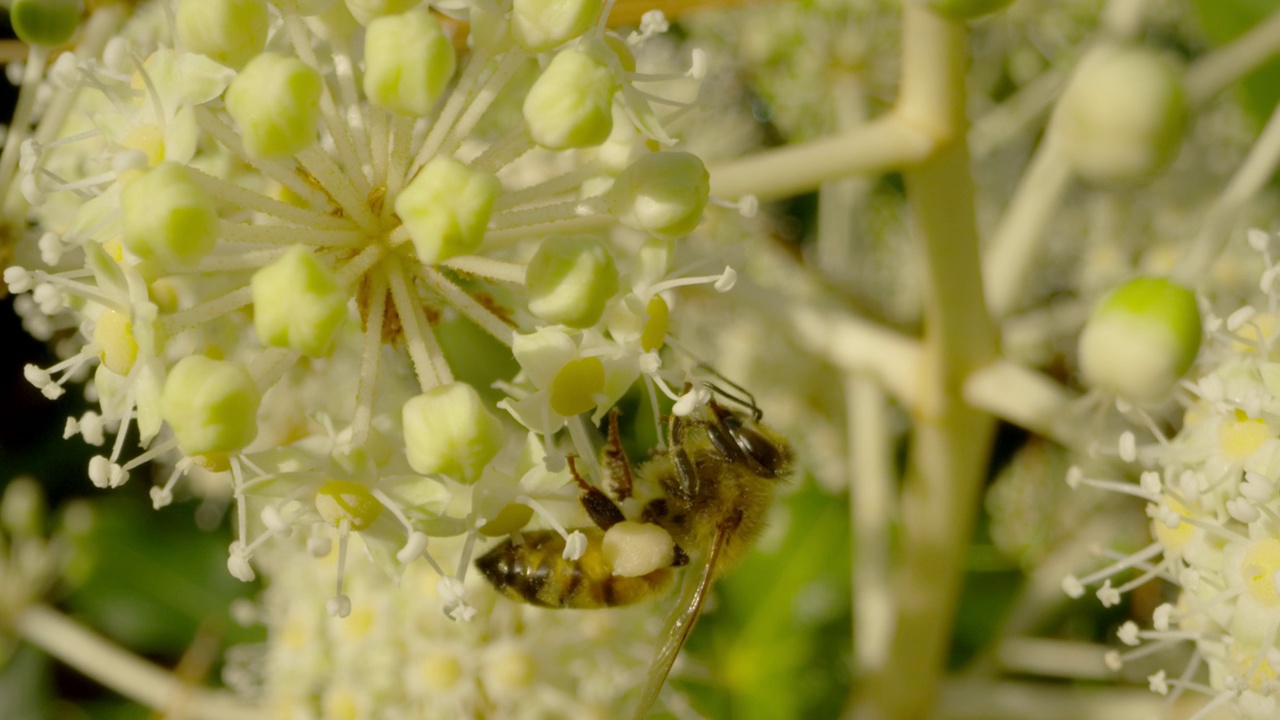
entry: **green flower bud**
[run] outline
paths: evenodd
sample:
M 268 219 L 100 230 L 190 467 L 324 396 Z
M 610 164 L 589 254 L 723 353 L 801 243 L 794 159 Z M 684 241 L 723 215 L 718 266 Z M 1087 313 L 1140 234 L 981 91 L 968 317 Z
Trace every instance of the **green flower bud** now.
M 254 380 L 242 365 L 234 361 L 216 360 L 196 355 L 182 358 L 172 368 L 165 382 L 161 398 L 162 416 L 172 429 L 183 452 L 189 455 L 221 454 L 241 450 L 252 442 L 257 434 L 257 415 L 261 394 Z
M 77 0 L 13 0 L 9 9 L 9 17 L 12 28 L 19 39 L 31 45 L 52 46 L 60 45 L 69 41 L 77 29 L 81 14 L 81 3 Z
M 241 68 L 264 49 L 268 32 L 268 14 L 266 0 L 182 0 L 177 9 L 176 22 L 178 37 L 188 50 L 205 55 L 221 63 L 236 68 Z
M 218 215 L 212 200 L 196 184 L 186 166 L 166 161 L 126 184 L 121 194 L 122 216 L 122 242 L 128 250 L 143 259 L 176 264 L 192 264 L 213 249 L 218 235 Z
M 347 8 L 353 17 L 362 25 L 368 25 L 375 19 L 382 16 L 400 14 L 419 4 L 420 0 L 344 0 Z
M 404 114 L 426 115 L 441 95 L 455 71 L 456 59 L 452 44 L 438 21 L 424 8 L 417 8 L 401 15 L 378 17 L 368 24 L 365 42 L 365 71 L 363 89 L 370 102 L 385 109 Z
M 613 575 L 627 577 L 638 577 L 663 568 L 670 567 L 674 559 L 674 542 L 668 531 L 657 525 L 626 520 L 615 524 L 606 531 L 602 543 L 603 554 L 611 566 Z
M 1103 298 L 1093 312 L 1080 337 L 1079 346 L 1080 369 L 1085 381 L 1094 388 L 1134 401 L 1154 401 L 1164 398 L 1195 360 L 1201 340 L 1202 330 L 1198 306 L 1192 292 L 1164 278 L 1139 277 L 1125 283 Z
M 1188 112 L 1179 72 L 1166 58 L 1147 48 L 1125 48 L 1102 52 L 1081 66 L 1060 98 L 1051 129 L 1058 134 L 1066 159 L 1074 171 L 1084 180 L 1101 185 L 1126 185 L 1144 181 L 1153 176 L 1175 157 L 1179 148 Z
M 709 174 L 699 157 L 685 152 L 658 152 L 643 156 L 623 171 L 607 194 L 608 209 L 623 225 L 659 236 L 678 236 L 688 234 L 698 225 L 709 197 Z
M 550 237 L 543 241 L 528 267 L 527 278 L 530 311 L 535 315 L 550 322 L 581 328 L 590 327 L 600 319 L 606 304 L 618 289 L 618 274 L 612 257 L 598 238 L 581 236 Z
M 225 94 L 225 106 L 238 126 L 246 152 L 254 158 L 279 158 L 292 156 L 316 143 L 322 82 L 318 73 L 297 58 L 266 52 L 252 59 L 231 83 Z
M 608 138 L 612 130 L 612 98 L 617 89 L 615 78 L 607 65 L 578 50 L 564 50 L 557 54 L 534 83 L 524 101 L 523 114 L 532 137 L 540 146 L 557 150 L 598 146 Z
M 928 7 L 939 14 L 957 21 L 971 20 L 1001 10 L 1011 4 L 1014 0 L 928 0 Z
M 251 280 L 255 328 L 260 339 L 266 345 L 292 348 L 313 357 L 327 355 L 347 309 L 347 295 L 332 271 L 317 260 L 313 252 L 302 246 L 294 246 L 275 262 L 255 272 Z
M 522 47 L 533 52 L 543 52 L 580 36 L 588 30 L 599 14 L 602 0 L 513 0 L 511 16 L 511 31 L 513 39 Z
M 438 157 L 429 161 L 395 199 L 395 211 L 406 227 L 421 261 L 426 264 L 433 264 L 445 259 L 474 251 L 483 240 L 494 202 L 501 190 L 501 185 L 493 175 L 472 169 L 452 158 Z
M 424 474 L 442 474 L 465 483 L 473 483 L 478 480 L 483 469 L 501 449 L 505 435 L 500 419 L 486 407 L 476 390 L 466 383 L 457 382 L 432 389 L 406 401 L 402 413 L 406 453 L 410 465 L 416 472 Z

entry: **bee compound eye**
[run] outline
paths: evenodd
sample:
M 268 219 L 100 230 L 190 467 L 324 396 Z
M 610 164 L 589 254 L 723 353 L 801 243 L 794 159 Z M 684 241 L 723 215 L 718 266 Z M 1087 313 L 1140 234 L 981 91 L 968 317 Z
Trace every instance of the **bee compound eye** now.
M 753 429 L 744 425 L 735 423 L 730 426 L 730 432 L 740 450 L 756 462 L 771 475 L 776 475 L 782 468 L 786 461 L 784 454 L 777 444 Z

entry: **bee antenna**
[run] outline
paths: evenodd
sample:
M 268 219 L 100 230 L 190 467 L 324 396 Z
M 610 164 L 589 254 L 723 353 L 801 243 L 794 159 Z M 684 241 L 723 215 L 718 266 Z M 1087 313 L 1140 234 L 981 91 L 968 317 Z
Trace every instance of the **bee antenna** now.
M 688 349 L 678 344 L 672 339 L 668 339 L 667 345 L 679 351 L 695 361 L 695 369 L 710 374 L 735 391 L 730 392 L 712 382 L 703 380 L 701 384 L 709 390 L 749 410 L 754 421 L 759 422 L 764 414 L 757 404 L 753 395 L 742 386 L 725 376 L 708 363 L 695 355 Z
M 714 393 L 723 397 L 749 410 L 755 422 L 759 422 L 763 417 L 763 413 L 756 403 L 753 395 L 744 388 L 729 380 L 704 363 L 703 368 L 710 371 L 740 394 L 740 396 L 728 391 L 709 381 L 702 381 L 702 385 Z

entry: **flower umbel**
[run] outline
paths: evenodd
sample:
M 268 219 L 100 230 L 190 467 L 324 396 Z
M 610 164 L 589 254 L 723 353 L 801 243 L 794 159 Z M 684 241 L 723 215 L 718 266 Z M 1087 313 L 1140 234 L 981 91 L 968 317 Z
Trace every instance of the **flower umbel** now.
M 35 63 L 21 91 L 56 96 L 17 124 L 0 174 L 17 170 L 4 199 L 7 225 L 41 227 L 40 261 L 5 270 L 12 292 L 32 292 L 34 323 L 80 327 L 81 347 L 58 366 L 28 369 L 28 377 L 52 398 L 99 360 L 91 385 L 101 410 L 68 423 L 68 432 L 100 444 L 114 432 L 114 446 L 90 466 L 94 482 L 116 487 L 146 460 L 164 458 L 174 471 L 152 494 L 157 507 L 172 501 L 178 479 L 191 472 L 220 473 L 233 488 L 240 532 L 229 559 L 234 574 L 247 580 L 260 542 L 303 528 L 315 538 L 336 536 L 342 565 L 348 536 L 357 536 L 391 575 L 422 555 L 451 583 L 466 578 L 469 550 L 447 570 L 425 551 L 427 535 L 474 535 L 489 521 L 472 502 L 473 487 L 486 476 L 484 511 L 512 519 L 517 498 L 538 502 L 512 466 L 526 435 L 500 413 L 489 385 L 510 380 L 510 358 L 523 363 L 525 337 L 554 337 L 568 352 L 542 383 L 544 360 L 514 399 L 553 465 L 563 460 L 556 433 L 568 423 L 582 448 L 581 412 L 604 413 L 640 374 L 635 351 L 604 327 L 621 279 L 637 269 L 633 242 L 619 243 L 609 234 L 619 223 L 668 238 L 694 229 L 707 202 L 706 170 L 694 155 L 650 150 L 671 142 L 651 104 L 657 85 L 638 93 L 634 50 L 649 34 L 623 39 L 605 30 L 599 3 L 518 3 L 509 15 L 481 5 L 457 8 L 473 23 L 465 52 L 425 3 L 182 0 L 143 7 L 118 34 L 119 14 L 98 12 L 78 49 L 48 68 Z M 14 12 L 35 43 L 60 32 L 60 14 L 33 16 L 21 2 Z M 454 356 L 506 354 L 502 370 L 456 366 Z M 477 325 L 490 339 L 451 344 L 447 327 Z M 146 452 L 128 459 L 125 438 L 135 424 Z M 649 169 L 655 160 L 680 169 L 669 181 Z M 340 581 L 331 612 L 350 611 Z M 571 85 L 581 97 L 559 97 Z

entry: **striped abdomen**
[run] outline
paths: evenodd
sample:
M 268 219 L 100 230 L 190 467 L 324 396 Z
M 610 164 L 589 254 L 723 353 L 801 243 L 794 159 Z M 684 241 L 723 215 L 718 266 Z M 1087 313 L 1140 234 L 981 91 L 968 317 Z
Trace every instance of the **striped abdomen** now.
M 597 528 L 585 528 L 581 530 L 588 538 L 588 548 L 577 561 L 562 558 L 565 545 L 563 538 L 552 530 L 523 532 L 523 544 L 517 546 L 508 540 L 495 547 L 476 561 L 476 566 L 495 588 L 511 599 L 547 608 L 593 609 L 634 604 L 666 590 L 672 582 L 672 569 L 664 568 L 639 577 L 614 576 L 602 550 L 603 532 Z

